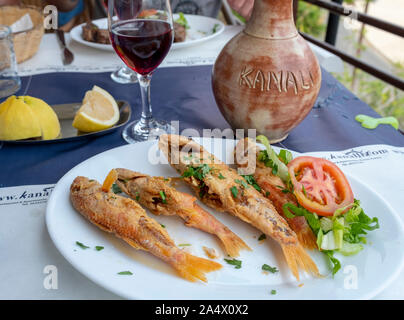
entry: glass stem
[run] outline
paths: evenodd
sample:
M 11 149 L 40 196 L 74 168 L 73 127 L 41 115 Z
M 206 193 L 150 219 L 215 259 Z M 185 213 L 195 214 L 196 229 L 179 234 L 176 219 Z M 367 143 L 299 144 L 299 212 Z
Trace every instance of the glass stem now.
M 141 91 L 142 107 L 141 120 L 142 124 L 146 127 L 150 127 L 150 125 L 154 120 L 152 114 L 151 98 L 150 93 L 150 89 L 151 75 L 142 75 L 138 74 L 138 78 L 140 86 Z

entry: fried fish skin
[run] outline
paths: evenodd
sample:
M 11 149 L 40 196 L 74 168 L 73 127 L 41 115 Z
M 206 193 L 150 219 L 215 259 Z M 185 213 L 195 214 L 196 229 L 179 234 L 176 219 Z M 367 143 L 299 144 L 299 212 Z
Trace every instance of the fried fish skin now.
M 85 177 L 77 177 L 73 182 L 70 189 L 70 198 L 74 208 L 81 214 L 104 231 L 112 233 L 121 238 L 133 247 L 142 250 L 149 252 L 173 266 L 183 278 L 193 282 L 199 280 L 206 282 L 207 281 L 205 273 L 220 269 L 222 266 L 218 263 L 191 255 L 176 247 L 174 242 L 170 237 L 166 230 L 156 221 L 148 217 L 143 209 L 135 201 L 117 195 L 111 192 L 102 191 L 101 186 L 97 181 L 91 180 Z
M 239 141 L 235 149 L 235 155 L 236 163 L 239 168 L 247 167 L 249 159 L 255 161 L 256 167 L 253 175 L 255 180 L 270 200 L 280 215 L 285 218 L 292 230 L 296 233 L 301 244 L 307 249 L 317 249 L 316 237 L 304 217 L 300 216 L 301 217 L 287 218 L 284 214 L 283 209 L 283 205 L 287 203 L 291 203 L 297 206 L 298 204 L 294 194 L 282 192 L 286 189 L 285 183 L 277 176 L 272 173 L 272 168 L 266 167 L 264 163 L 258 160 L 260 149 L 256 143 L 250 139 L 246 138 Z M 251 159 L 250 157 L 254 157 L 256 159 Z
M 243 178 L 234 170 L 208 152 L 200 145 L 184 136 L 172 135 L 161 135 L 159 142 L 159 148 L 166 156 L 170 164 L 183 176 L 185 181 L 195 190 L 201 200 L 209 206 L 219 211 L 225 211 L 252 225 L 279 243 L 283 251 L 289 267 L 294 276 L 299 280 L 299 268 L 315 275 L 319 275 L 317 267 L 310 257 L 305 251 L 299 242 L 297 236 L 284 219 L 277 212 L 272 203 L 254 188 L 242 185 Z M 202 170 L 203 175 L 189 175 L 189 170 Z
M 125 169 L 115 169 L 118 174 L 117 184 L 121 190 L 137 201 L 144 207 L 150 210 L 153 214 L 160 215 L 177 215 L 184 220 L 186 226 L 196 228 L 211 234 L 215 235 L 221 240 L 228 255 L 235 257 L 239 256 L 239 250 L 244 249 L 252 250 L 241 239 L 212 215 L 197 205 L 196 198 L 186 193 L 178 191 L 170 185 L 170 180 L 160 177 L 155 177 Z

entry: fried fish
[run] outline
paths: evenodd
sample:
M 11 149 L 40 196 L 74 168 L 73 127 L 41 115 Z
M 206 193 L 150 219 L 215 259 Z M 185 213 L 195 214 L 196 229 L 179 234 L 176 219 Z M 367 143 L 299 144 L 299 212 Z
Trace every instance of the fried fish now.
M 253 161 L 255 161 L 256 167 L 253 176 L 258 185 L 261 187 L 265 194 L 271 201 L 279 214 L 285 218 L 291 228 L 296 234 L 301 244 L 308 249 L 317 249 L 316 238 L 304 216 L 297 216 L 293 218 L 287 218 L 284 214 L 283 209 L 283 205 L 287 203 L 291 203 L 297 206 L 297 201 L 294 195 L 284 190 L 287 190 L 285 183 L 277 176 L 272 173 L 272 168 L 266 167 L 264 163 L 258 160 L 260 149 L 255 142 L 250 139 L 246 138 L 239 141 L 235 150 L 235 157 L 238 167 L 244 167 L 248 166 L 248 161 L 249 157 L 254 157 Z M 241 163 L 241 159 L 246 160 Z
M 244 249 L 252 250 L 241 239 L 212 215 L 201 208 L 196 202 L 197 199 L 189 194 L 178 191 L 170 185 L 170 180 L 162 177 L 154 177 L 140 173 L 125 169 L 115 169 L 118 174 L 117 184 L 121 190 L 137 201 L 144 207 L 148 209 L 155 215 L 177 215 L 184 220 L 186 226 L 196 228 L 206 232 L 217 236 L 221 241 L 228 255 L 235 257 L 239 256 L 239 250 Z
M 317 266 L 301 245 L 295 233 L 289 226 L 285 219 L 279 215 L 270 200 L 252 187 L 247 185 L 244 179 L 234 170 L 208 152 L 200 145 L 184 136 L 172 135 L 161 135 L 159 142 L 159 148 L 166 156 L 169 162 L 182 176 L 187 183 L 193 188 L 200 199 L 209 206 L 219 211 L 227 212 L 252 225 L 273 239 L 281 246 L 288 265 L 294 276 L 299 280 L 299 269 L 319 276 Z
M 155 220 L 147 216 L 146 212 L 133 200 L 117 195 L 112 192 L 102 190 L 102 186 L 97 182 L 84 177 L 77 177 L 73 182 L 70 189 L 70 198 L 73 205 L 76 210 L 94 224 L 106 232 L 114 233 L 117 237 L 121 238 L 133 247 L 150 253 L 168 263 L 177 270 L 182 277 L 193 282 L 199 280 L 206 282 L 207 281 L 205 273 L 220 269 L 222 266 L 215 262 L 194 256 L 176 247 L 174 242 L 170 237 L 166 230 Z

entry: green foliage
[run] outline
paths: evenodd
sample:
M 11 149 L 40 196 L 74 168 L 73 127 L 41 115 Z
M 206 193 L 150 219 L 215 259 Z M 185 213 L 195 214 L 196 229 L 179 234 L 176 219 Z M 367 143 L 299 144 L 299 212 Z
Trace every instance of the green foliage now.
M 394 116 L 399 120 L 401 128 L 404 128 L 404 92 L 358 69 L 356 72 L 356 78 L 355 94 L 362 100 L 368 104 L 383 117 L 388 116 Z M 320 37 L 322 41 L 326 27 L 326 18 L 328 15 L 327 11 L 299 0 L 297 24 L 300 31 L 304 32 L 316 37 Z M 352 67 L 346 63 L 343 75 L 337 74 L 335 75 L 339 81 L 343 83 L 346 87 L 351 88 L 353 79 L 352 76 Z M 355 41 L 355 49 L 359 50 L 359 57 L 361 52 L 365 51 L 366 47 L 363 43 L 359 43 L 357 39 L 358 34 L 354 34 L 346 41 Z M 394 66 L 396 70 L 395 74 L 399 77 L 404 78 L 404 65 L 396 64 Z M 343 3 L 352 5 L 359 2 L 358 0 L 345 0 Z M 365 3 L 373 2 L 376 0 L 365 0 Z M 362 31 L 366 34 L 366 28 Z
M 297 19 L 296 23 L 299 31 L 309 34 L 316 37 L 323 37 L 326 29 L 326 21 L 327 13 L 325 10 L 321 10 L 319 7 L 306 3 L 302 1 L 299 1 Z

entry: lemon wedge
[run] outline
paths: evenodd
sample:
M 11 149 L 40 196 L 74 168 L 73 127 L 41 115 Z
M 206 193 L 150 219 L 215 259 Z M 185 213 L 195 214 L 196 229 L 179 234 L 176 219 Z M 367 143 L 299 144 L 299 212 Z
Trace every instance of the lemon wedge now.
M 73 122 L 73 127 L 83 132 L 93 132 L 103 130 L 114 126 L 119 120 L 119 108 L 114 98 L 106 91 L 95 85 L 91 91 L 87 91 L 83 100 L 81 108 L 77 112 Z
M 45 140 L 53 139 L 59 136 L 60 132 L 60 125 L 57 116 L 51 107 L 42 100 L 27 96 L 18 97 L 12 96 L 0 105 L 0 140 L 19 140 L 33 138 L 41 138 Z

